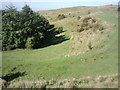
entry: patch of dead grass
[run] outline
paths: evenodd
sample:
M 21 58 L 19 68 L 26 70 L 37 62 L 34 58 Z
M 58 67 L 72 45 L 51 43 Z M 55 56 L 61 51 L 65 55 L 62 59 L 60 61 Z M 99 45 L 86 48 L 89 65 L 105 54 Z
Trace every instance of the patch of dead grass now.
M 111 75 L 101 75 L 94 77 L 90 77 L 90 76 L 77 79 L 76 78 L 70 79 L 66 79 L 60 80 L 56 79 L 46 80 L 30 81 L 23 80 L 25 81 L 23 81 L 11 82 L 9 86 L 7 87 L 10 88 L 117 88 L 118 86 L 118 74 L 113 74 Z

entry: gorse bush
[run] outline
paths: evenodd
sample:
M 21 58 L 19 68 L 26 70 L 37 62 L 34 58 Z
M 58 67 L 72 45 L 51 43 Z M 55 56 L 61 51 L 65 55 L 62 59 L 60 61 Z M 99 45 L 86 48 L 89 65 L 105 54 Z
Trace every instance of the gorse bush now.
M 105 29 L 101 23 L 98 22 L 100 21 L 94 18 L 89 16 L 90 17 L 84 17 L 81 21 L 80 19 L 81 22 L 77 30 L 77 32 L 81 32 L 87 30 L 91 30 L 96 31 L 97 30 L 101 31 Z
M 91 17 L 87 17 L 83 19 L 83 22 L 86 23 L 91 19 Z
M 84 29 L 82 26 L 80 29 L 77 29 L 77 32 L 81 32 L 85 30 Z
M 99 28 L 100 31 L 104 30 L 104 28 L 105 27 L 101 26 Z
M 57 18 L 61 20 L 62 19 L 66 18 L 67 17 L 63 14 L 59 14 Z
M 81 16 L 79 16 L 78 15 L 77 20 L 80 20 L 81 18 Z
M 17 9 L 13 6 L 9 6 L 8 9 L 2 11 L 2 27 L 3 25 L 2 31 L 3 31 L 2 33 L 3 37 L 2 44 L 3 44 L 2 46 L 3 50 L 9 50 L 17 48 L 37 48 L 42 46 L 43 39 L 44 41 L 46 37 L 47 39 L 47 34 L 49 34 L 48 31 L 49 29 L 54 28 L 50 26 L 49 21 L 42 16 L 41 16 L 37 13 L 33 11 L 32 10 L 28 5 L 25 5 L 22 9 L 22 11 L 17 11 Z

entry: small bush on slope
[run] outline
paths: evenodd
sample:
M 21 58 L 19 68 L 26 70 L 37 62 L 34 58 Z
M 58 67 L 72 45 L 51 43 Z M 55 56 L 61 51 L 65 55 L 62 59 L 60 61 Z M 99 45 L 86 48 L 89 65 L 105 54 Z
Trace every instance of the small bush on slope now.
M 63 14 L 59 14 L 57 18 L 60 20 L 65 18 L 67 17 Z
M 82 23 L 78 26 L 80 26 L 80 28 L 76 30 L 79 32 L 81 32 L 85 30 L 89 30 L 92 29 L 93 31 L 100 30 L 100 31 L 105 29 L 104 28 L 99 22 L 98 24 L 99 21 L 94 18 L 90 17 L 87 17 L 83 18 L 80 22 Z

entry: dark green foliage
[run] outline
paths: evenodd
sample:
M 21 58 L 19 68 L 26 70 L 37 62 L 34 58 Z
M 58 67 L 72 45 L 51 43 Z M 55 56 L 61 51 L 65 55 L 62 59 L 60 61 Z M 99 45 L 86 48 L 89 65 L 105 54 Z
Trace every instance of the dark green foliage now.
M 93 18 L 89 16 L 89 17 L 82 18 L 84 19 L 82 20 L 80 25 L 77 25 L 80 27 L 76 30 L 79 32 L 81 32 L 87 30 L 91 30 L 96 31 L 97 30 L 101 31 L 105 29 L 102 24 L 98 23 L 100 22 L 96 20 L 98 19 Z
M 85 18 L 84 18 L 83 22 L 86 23 L 88 22 L 89 19 L 90 21 L 91 17 L 87 17 Z
M 3 34 L 3 42 L 2 40 L 3 46 L 3 50 L 8 50 L 18 48 L 29 48 L 40 47 L 41 43 L 42 45 L 41 40 L 45 37 L 47 30 L 48 30 L 50 25 L 49 24 L 48 20 L 46 20 L 43 16 L 39 16 L 37 13 L 33 12 L 29 6 L 27 5 L 25 5 L 22 9 L 22 11 L 21 12 L 17 11 L 15 7 L 11 6 L 7 8 L 9 9 L 4 10 L 2 14 L 2 19 L 3 23 L 2 24 L 3 28 L 2 32 L 3 30 L 2 36 Z
M 2 45 L 3 50 L 9 50 L 17 48 L 38 48 L 43 47 L 47 45 L 49 45 L 48 42 L 49 40 L 49 42 L 55 38 L 57 34 L 61 33 L 63 29 L 62 27 L 59 27 L 57 32 L 60 32 L 58 33 L 56 33 L 56 29 L 54 29 L 54 25 L 50 25 L 48 20 L 41 16 L 37 13 L 32 11 L 30 7 L 27 5 L 25 5 L 22 9 L 22 11 L 17 11 L 15 7 L 11 6 L 7 8 L 9 9 L 4 10 L 2 14 L 2 19 L 3 23 L 2 24 L 3 28 L 2 32 L 3 38 L 2 44 L 3 42 L 3 47 Z M 65 38 L 63 37 L 59 37 L 63 40 Z M 49 43 L 51 44 L 53 43 Z
M 58 16 L 58 20 L 59 18 L 60 20 L 65 18 L 67 17 L 63 14 L 59 14 Z
M 104 27 L 100 26 L 99 29 L 100 31 L 104 30 Z
M 26 48 L 33 48 L 34 44 L 35 44 L 34 39 L 34 37 L 31 37 L 27 39 L 26 44 Z

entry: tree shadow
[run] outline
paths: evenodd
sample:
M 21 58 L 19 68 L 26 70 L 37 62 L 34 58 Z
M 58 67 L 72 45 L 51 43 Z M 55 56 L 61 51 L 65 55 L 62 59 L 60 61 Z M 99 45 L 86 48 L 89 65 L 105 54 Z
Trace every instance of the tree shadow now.
M 43 44 L 42 47 L 39 48 L 49 47 L 47 46 L 49 46 L 58 44 L 63 42 L 70 39 L 65 38 L 65 35 L 64 35 L 56 37 L 55 37 L 51 39 L 46 40 Z M 46 43 L 45 44 L 45 42 L 46 42 Z
M 63 42 L 67 40 L 69 40 L 69 38 L 65 35 L 60 35 L 62 33 L 66 31 L 60 30 L 59 29 L 54 27 L 54 25 L 51 25 L 51 29 L 50 27 L 49 31 L 45 32 L 44 37 L 45 37 L 41 42 L 41 46 L 36 47 L 38 46 L 34 47 L 34 49 L 48 47 L 49 46 L 58 44 Z M 58 35 L 58 34 L 59 34 L 59 35 Z
M 27 72 L 17 72 L 15 73 L 11 73 L 4 76 L 2 76 L 2 79 L 7 81 L 8 82 L 9 82 L 19 77 L 21 77 L 28 74 L 25 73 Z

